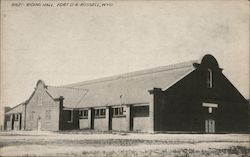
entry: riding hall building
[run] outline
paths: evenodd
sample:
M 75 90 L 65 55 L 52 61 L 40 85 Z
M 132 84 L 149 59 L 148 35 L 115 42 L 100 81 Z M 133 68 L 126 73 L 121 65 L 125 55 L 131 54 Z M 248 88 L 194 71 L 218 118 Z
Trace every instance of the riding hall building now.
M 5 122 L 7 130 L 51 130 L 90 129 L 106 131 L 108 130 L 129 131 L 152 132 L 162 131 L 173 132 L 219 133 L 224 132 L 247 132 L 248 126 L 248 102 L 230 82 L 223 74 L 215 58 L 210 55 L 205 55 L 201 61 L 193 61 L 167 66 L 110 77 L 77 83 L 58 87 L 46 85 L 43 81 L 39 80 L 36 85 L 35 89 L 28 100 L 18 105 L 11 110 L 5 113 Z

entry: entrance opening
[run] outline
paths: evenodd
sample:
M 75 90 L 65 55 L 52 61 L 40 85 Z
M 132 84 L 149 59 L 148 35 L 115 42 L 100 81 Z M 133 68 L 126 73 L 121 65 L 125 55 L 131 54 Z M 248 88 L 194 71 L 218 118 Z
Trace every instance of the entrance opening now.
M 42 118 L 38 117 L 37 124 L 37 130 L 40 131 L 41 129 L 41 119 Z
M 205 122 L 205 132 L 208 133 L 215 133 L 215 120 L 213 119 L 206 119 Z

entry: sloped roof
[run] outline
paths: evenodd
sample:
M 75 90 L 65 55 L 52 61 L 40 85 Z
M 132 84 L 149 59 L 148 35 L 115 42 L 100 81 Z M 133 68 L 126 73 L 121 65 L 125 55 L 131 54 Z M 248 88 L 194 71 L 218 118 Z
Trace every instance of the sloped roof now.
M 191 72 L 195 69 L 193 65 L 197 61 L 188 61 L 190 62 L 185 62 L 173 65 L 166 66 L 140 71 L 110 77 L 77 83 L 66 85 L 62 87 L 70 88 L 77 88 L 84 89 L 86 92 L 84 96 L 81 100 L 78 105 L 69 104 L 65 107 L 76 107 L 78 108 L 104 106 L 112 105 L 127 104 L 148 103 L 150 96 L 148 91 L 154 88 L 158 88 L 167 89 L 179 80 Z
M 21 113 L 23 108 L 23 106 L 26 102 L 27 101 L 23 102 L 10 109 L 11 110 L 5 113 L 6 114 L 10 114 L 17 113 Z
M 81 100 L 85 95 L 87 91 L 84 89 L 77 88 L 65 87 L 59 87 L 51 86 L 47 86 L 47 91 L 50 96 L 55 99 L 61 97 L 59 96 L 63 96 L 64 100 L 64 107 L 75 107 L 79 104 Z
M 64 107 L 71 108 L 78 108 L 93 107 L 115 105 L 125 104 L 129 104 L 148 103 L 150 96 L 148 90 L 155 88 L 167 89 L 187 75 L 196 68 L 192 65 L 198 61 L 197 60 L 192 61 L 186 62 L 145 70 L 128 73 L 115 76 L 98 79 L 71 84 L 57 87 L 55 86 L 46 86 L 46 90 L 49 95 L 54 99 L 58 98 L 63 95 L 64 101 Z M 33 96 L 34 92 L 33 92 L 30 98 L 26 101 L 14 107 L 8 112 L 6 114 L 16 113 L 20 113 L 22 110 L 22 105 L 26 103 Z M 39 80 L 41 82 L 45 85 L 43 81 Z

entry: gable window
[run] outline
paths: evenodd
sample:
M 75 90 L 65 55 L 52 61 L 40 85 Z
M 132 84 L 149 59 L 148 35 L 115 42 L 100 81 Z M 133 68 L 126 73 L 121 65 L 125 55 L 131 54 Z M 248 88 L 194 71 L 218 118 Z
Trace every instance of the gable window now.
M 68 121 L 66 122 L 71 123 L 73 122 L 73 110 L 68 110 Z
M 79 118 L 83 119 L 87 119 L 88 117 L 88 110 L 79 110 Z
M 46 110 L 45 114 L 45 118 L 46 120 L 50 120 L 51 118 L 51 110 Z
M 95 117 L 103 117 L 103 119 L 106 115 L 106 109 L 95 109 L 94 112 Z
M 212 77 L 213 74 L 211 69 L 208 69 L 207 71 L 207 75 L 206 82 L 207 88 L 212 88 L 213 86 L 213 75 Z
M 114 118 L 116 116 L 123 116 L 124 115 L 123 111 L 123 107 L 114 107 L 113 110 L 113 114 Z

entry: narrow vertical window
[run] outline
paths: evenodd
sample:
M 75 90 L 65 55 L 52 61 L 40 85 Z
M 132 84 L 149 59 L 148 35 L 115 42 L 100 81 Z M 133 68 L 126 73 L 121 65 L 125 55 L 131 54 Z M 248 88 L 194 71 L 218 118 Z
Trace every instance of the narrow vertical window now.
M 207 71 L 207 88 L 212 88 L 213 86 L 213 75 L 212 77 L 213 73 L 212 75 L 212 71 L 213 70 L 209 69 Z

